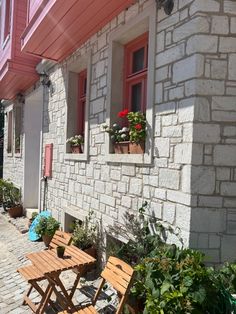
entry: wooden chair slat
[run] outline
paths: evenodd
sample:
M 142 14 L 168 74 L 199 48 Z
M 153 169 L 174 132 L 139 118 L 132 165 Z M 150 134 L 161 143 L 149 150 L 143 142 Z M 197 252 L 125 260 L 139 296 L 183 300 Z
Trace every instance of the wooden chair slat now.
M 126 282 L 126 286 L 117 279 L 120 279 L 107 269 L 104 269 L 101 274 L 101 277 L 105 279 L 108 282 L 119 292 L 123 295 L 125 294 L 126 289 L 128 285 Z
M 125 272 L 121 269 L 115 266 L 108 261 L 106 265 L 106 268 L 110 269 L 112 271 L 116 274 L 121 277 L 126 281 L 129 282 L 130 280 L 130 275 Z
M 72 236 L 69 234 L 65 232 L 58 230 L 57 230 L 54 235 L 49 245 L 49 248 L 56 248 L 56 247 L 61 245 L 62 246 L 66 246 L 71 244 L 72 240 Z
M 126 273 L 131 276 L 132 276 L 134 271 L 132 267 L 123 261 L 115 257 L 111 256 L 110 258 L 109 256 L 108 262 L 112 264 L 116 267 L 117 267 L 117 265 Z

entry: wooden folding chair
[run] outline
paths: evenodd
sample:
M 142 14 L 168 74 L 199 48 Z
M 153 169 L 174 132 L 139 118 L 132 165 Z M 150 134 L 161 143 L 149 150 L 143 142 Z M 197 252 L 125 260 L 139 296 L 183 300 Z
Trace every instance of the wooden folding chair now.
M 37 283 L 45 279 L 44 275 L 40 273 L 38 269 L 33 265 L 29 265 L 18 269 L 17 271 L 27 280 L 30 285 L 30 286 L 29 290 L 25 293 L 23 301 L 23 305 L 27 303 L 35 313 L 37 310 L 35 304 L 31 301 L 29 297 L 31 292 L 33 289 L 37 290 L 40 295 L 44 298 L 44 297 L 47 292 L 48 291 L 44 292 L 40 286 Z M 54 249 L 58 246 L 66 246 L 71 244 L 72 240 L 72 236 L 69 234 L 65 232 L 61 231 L 57 230 L 59 231 L 56 231 L 49 245 L 49 250 Z M 53 304 L 50 300 L 50 305 L 53 306 Z
M 116 312 L 116 314 L 121 314 L 130 290 L 133 281 L 134 275 L 134 271 L 132 267 L 121 260 L 115 257 L 110 257 L 104 269 L 101 274 L 102 280 L 92 301 L 92 305 L 88 305 L 83 307 L 76 311 L 63 311 L 58 314 L 67 314 L 71 313 L 76 314 L 96 314 L 98 313 L 94 307 L 104 284 L 107 282 L 111 284 L 115 290 L 117 290 L 119 296 L 121 296 Z

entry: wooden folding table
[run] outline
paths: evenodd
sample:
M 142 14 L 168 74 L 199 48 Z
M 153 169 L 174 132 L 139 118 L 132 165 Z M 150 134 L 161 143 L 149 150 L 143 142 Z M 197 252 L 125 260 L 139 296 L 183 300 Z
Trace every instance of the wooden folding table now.
M 53 292 L 55 293 L 58 301 L 63 309 L 69 309 L 74 310 L 75 308 L 72 299 L 78 284 L 81 275 L 85 270 L 86 267 L 94 264 L 96 260 L 94 258 L 72 245 L 66 247 L 64 257 L 62 258 L 58 258 L 55 249 L 42 251 L 35 253 L 31 253 L 27 255 L 27 256 L 37 270 L 48 282 L 48 284 L 45 291 L 41 290 L 39 291 L 42 297 L 41 301 L 37 306 L 29 300 L 25 302 L 30 306 L 34 313 L 41 314 L 43 313 L 47 305 L 52 303 L 50 299 Z M 66 290 L 60 278 L 60 274 L 64 271 L 70 269 L 77 269 L 78 273 L 72 287 L 69 294 Z

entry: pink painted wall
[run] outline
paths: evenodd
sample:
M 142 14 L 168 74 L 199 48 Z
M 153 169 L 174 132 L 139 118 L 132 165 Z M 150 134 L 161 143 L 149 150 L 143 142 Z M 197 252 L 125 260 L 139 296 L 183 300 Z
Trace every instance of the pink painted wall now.
M 28 0 L 28 17 L 27 22 L 29 22 L 33 17 L 39 8 L 42 4 L 45 5 L 45 4 L 48 0 L 44 1 L 46 0 Z

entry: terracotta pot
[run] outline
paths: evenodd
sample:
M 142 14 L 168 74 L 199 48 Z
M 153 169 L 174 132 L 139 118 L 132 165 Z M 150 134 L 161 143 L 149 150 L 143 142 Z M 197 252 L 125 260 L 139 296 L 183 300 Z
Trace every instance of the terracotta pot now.
M 23 216 L 23 207 L 21 205 L 17 205 L 17 206 L 9 208 L 8 207 L 8 212 L 11 218 L 15 218 Z
M 42 235 L 42 238 L 44 243 L 46 247 L 48 247 L 53 237 L 53 236 L 46 235 Z
M 82 146 L 80 145 L 76 145 L 78 146 L 71 146 L 72 153 L 74 153 L 78 154 L 84 152 L 82 150 Z
M 127 141 L 123 141 L 125 142 L 118 142 L 114 144 L 114 150 L 115 154 L 128 154 L 129 152 L 129 143 L 131 142 Z
M 143 154 L 145 150 L 145 143 L 143 142 L 139 143 L 135 143 L 131 142 L 129 144 L 129 153 L 132 154 Z

